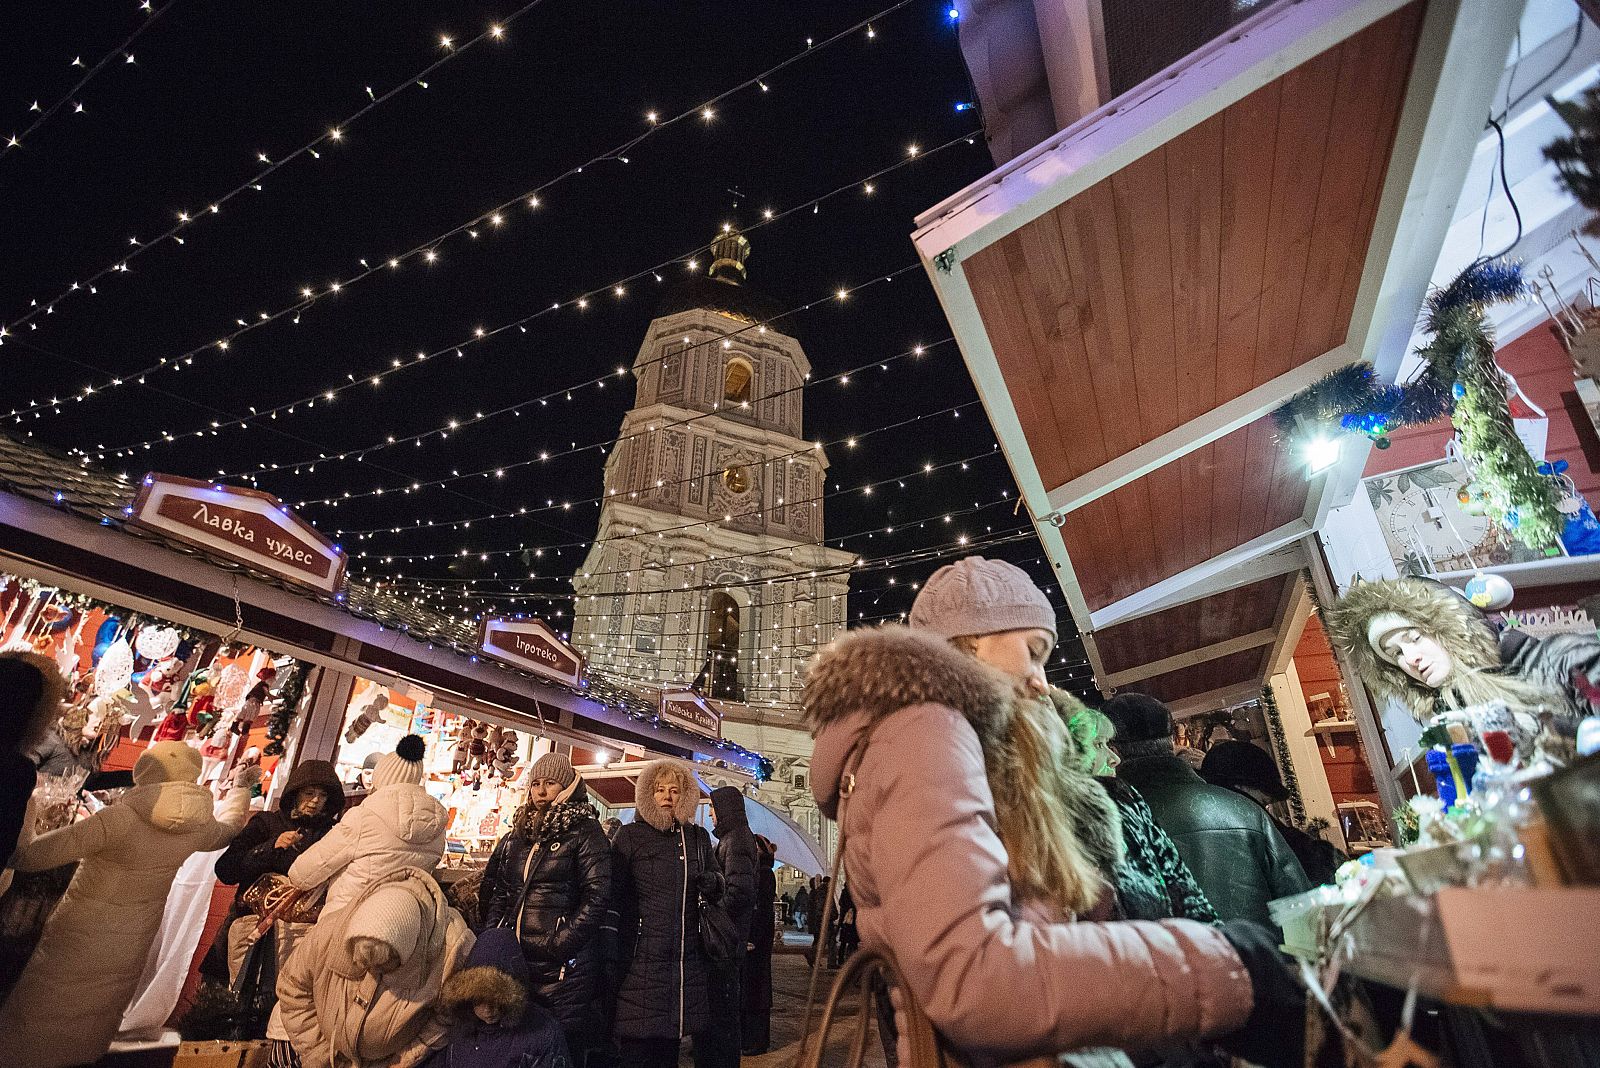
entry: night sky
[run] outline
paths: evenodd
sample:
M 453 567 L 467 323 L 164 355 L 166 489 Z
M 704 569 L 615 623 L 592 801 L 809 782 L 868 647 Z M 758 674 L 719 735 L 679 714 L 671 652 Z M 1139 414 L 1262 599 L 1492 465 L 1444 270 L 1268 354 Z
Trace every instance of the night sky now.
M 794 313 L 772 325 L 800 338 L 815 368 L 806 396 L 805 436 L 829 444 L 828 539 L 869 559 L 852 581 L 851 621 L 896 617 L 961 534 L 978 543 L 1012 529 L 1026 536 L 984 552 L 1023 564 L 1044 585 L 1052 581 L 958 352 L 920 266 L 909 240 L 914 216 L 991 170 L 973 97 L 946 4 L 915 0 L 830 44 L 824 42 L 894 3 L 695 2 L 381 3 L 151 2 L 159 17 L 66 103 L 0 160 L 0 321 L 6 431 L 63 450 L 80 450 L 133 477 L 150 470 L 257 485 L 298 506 L 306 518 L 343 541 L 358 572 L 456 591 L 565 595 L 596 521 L 604 454 L 633 398 L 628 367 L 663 294 L 725 222 L 744 228 L 751 242 L 750 285 Z M 131 0 L 68 5 L 20 0 L 0 6 L 0 138 L 22 133 L 108 54 L 152 17 Z M 1080 691 L 1090 683 L 1079 645 L 1066 642 L 1051 677 Z M 89 286 L 88 279 L 175 226 L 179 229 Z M 699 111 L 711 99 L 792 58 L 784 69 Z M 533 600 L 515 607 L 549 616 L 571 604 Z M 357 535 L 421 520 L 433 529 Z M 890 569 L 871 562 L 889 556 L 922 556 Z M 926 354 L 877 364 L 922 343 Z M 478 597 L 472 611 L 510 603 Z

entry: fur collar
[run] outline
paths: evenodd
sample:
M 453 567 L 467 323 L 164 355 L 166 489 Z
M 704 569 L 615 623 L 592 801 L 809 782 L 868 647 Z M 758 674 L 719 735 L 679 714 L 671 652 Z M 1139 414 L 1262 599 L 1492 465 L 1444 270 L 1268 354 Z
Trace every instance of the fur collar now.
M 803 691 L 806 721 L 814 736 L 828 723 L 863 712 L 873 724 L 901 709 L 918 704 L 941 704 L 961 712 L 986 745 L 1005 730 L 1016 688 L 1010 679 L 939 637 L 903 626 L 892 625 L 847 632 L 820 653 L 809 670 Z
M 1013 749 L 1008 733 L 1021 698 L 1013 681 L 940 637 L 902 626 L 894 625 L 848 632 L 821 652 L 808 674 L 804 692 L 807 722 L 814 735 L 832 723 L 853 716 L 866 716 L 865 728 L 903 708 L 923 703 L 944 705 L 959 712 L 974 729 L 989 762 Z M 1060 756 L 1059 781 L 1065 793 L 1061 800 L 1076 828 L 1084 853 L 1108 879 L 1122 856 L 1120 815 L 1105 789 L 1079 764 L 1081 755 L 1064 730 L 1065 744 Z M 1055 704 L 1056 715 L 1065 710 Z
M 690 766 L 682 760 L 664 758 L 648 763 L 639 774 L 636 785 L 635 800 L 636 818 L 659 831 L 670 831 L 674 823 L 689 824 L 693 822 L 700 798 L 699 784 Z M 680 791 L 678 802 L 670 817 L 654 803 L 654 788 L 662 778 L 675 776 L 679 779 Z
M 1367 623 L 1379 613 L 1393 612 L 1414 623 L 1420 631 L 1434 636 L 1452 657 L 1457 667 L 1473 670 L 1499 669 L 1501 659 L 1495 634 L 1481 613 L 1463 597 L 1436 581 L 1410 577 L 1357 583 L 1336 603 L 1323 612 L 1328 632 L 1360 678 L 1370 686 L 1381 700 L 1393 699 L 1401 703 L 1421 723 L 1435 713 L 1439 692 L 1410 678 L 1403 670 L 1378 656 L 1367 639 Z

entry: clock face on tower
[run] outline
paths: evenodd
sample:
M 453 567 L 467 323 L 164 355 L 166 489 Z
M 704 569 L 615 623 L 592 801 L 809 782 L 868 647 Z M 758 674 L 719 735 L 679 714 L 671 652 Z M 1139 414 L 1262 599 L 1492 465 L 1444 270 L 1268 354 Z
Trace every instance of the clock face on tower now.
M 750 486 L 749 474 L 744 466 L 730 466 L 722 472 L 722 482 L 733 495 L 743 495 L 749 490 Z

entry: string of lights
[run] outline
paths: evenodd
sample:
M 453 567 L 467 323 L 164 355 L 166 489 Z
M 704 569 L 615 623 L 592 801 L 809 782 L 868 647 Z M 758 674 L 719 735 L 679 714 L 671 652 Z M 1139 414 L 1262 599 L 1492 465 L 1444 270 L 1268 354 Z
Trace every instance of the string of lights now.
M 929 476 L 958 467 L 964 470 L 983 459 L 1000 456 L 998 445 L 992 445 L 988 450 L 938 464 L 926 463 L 912 471 L 847 488 L 842 487 L 807 498 L 789 502 L 788 507 L 819 504 L 833 498 L 858 493 L 870 496 L 876 490 L 893 483 L 902 483 L 919 475 Z M 647 530 L 571 545 L 563 545 L 558 548 L 585 548 L 590 545 L 641 538 L 663 540 L 667 534 L 726 527 L 729 519 L 722 517 Z M 419 554 L 409 558 L 427 560 L 477 557 L 480 561 L 496 557 L 513 556 L 529 551 L 540 553 L 551 546 L 530 547 L 524 545 L 513 548 L 490 550 L 466 549 L 456 553 L 436 554 Z M 775 548 L 743 553 L 710 556 L 688 562 L 682 566 L 697 567 L 748 559 L 785 551 L 792 552 L 800 546 L 786 545 Z M 369 569 L 357 561 L 377 558 L 364 553 L 353 554 L 351 568 L 365 572 Z M 740 519 L 761 517 L 769 509 L 764 504 L 735 517 Z M 585 572 L 582 577 L 589 580 L 614 574 L 632 574 L 633 568 L 625 572 Z M 381 562 L 409 557 L 385 555 Z M 567 580 L 571 576 L 545 576 L 545 578 Z
M 628 286 L 646 277 L 663 283 L 663 271 L 681 262 L 691 273 L 699 269 L 699 258 L 713 245 L 713 241 L 595 287 L 565 301 L 556 302 L 493 329 L 473 327 L 470 334 L 430 352 L 417 351 L 413 358 L 392 357 L 387 367 L 359 375 L 347 371 L 342 382 L 258 413 L 175 433 L 166 430 L 156 437 L 115 447 L 98 446 L 94 451 L 96 460 L 126 457 L 155 446 L 236 427 L 246 428 L 253 419 L 263 416 L 274 419 L 316 406 L 314 402 L 364 384 L 377 388 L 391 376 L 414 368 L 432 358 L 452 353 L 463 359 L 468 348 L 515 329 L 525 335 L 529 324 L 565 309 L 586 310 L 591 302 L 607 296 L 624 299 Z M 221 352 L 230 351 L 232 340 L 247 330 L 305 306 L 315 295 L 276 313 L 262 312 L 254 324 L 240 318 L 240 328 L 223 338 L 166 358 L 124 375 L 111 375 L 98 384 L 85 385 L 67 399 L 80 403 L 124 385 L 145 385 L 148 376 L 170 365 L 175 372 L 191 366 L 195 357 L 214 347 Z M 907 158 L 780 211 L 764 209 L 762 219 L 743 230 L 750 233 L 858 188 L 875 191 L 874 181 L 911 162 Z M 423 432 L 309 460 L 276 465 L 259 463 L 256 471 L 360 458 L 379 449 L 417 442 L 457 429 L 447 424 Z M 613 375 L 607 374 L 460 422 L 460 427 L 471 426 L 534 403 L 544 404 L 579 390 L 603 385 Z M 28 414 L 38 419 L 44 411 L 59 415 L 65 409 L 62 396 L 45 401 L 35 400 L 14 409 L 7 416 L 20 424 Z M 974 135 L 968 132 L 920 154 L 922 159 L 960 144 L 974 144 Z M 822 302 L 818 300 L 757 325 L 761 333 L 772 323 Z M 249 472 L 217 472 L 221 477 L 238 477 Z M 834 298 L 844 299 L 845 291 L 835 291 Z M 333 283 L 334 293 L 348 283 Z
M 405 263 L 419 259 L 431 267 L 442 261 L 439 250 L 448 239 L 466 234 L 475 241 L 485 229 L 500 230 L 517 217 L 514 210 L 524 205 L 531 211 L 542 207 L 542 196 L 557 184 L 609 159 L 629 162 L 629 153 L 642 141 L 664 129 L 697 116 L 708 122 L 715 114 L 713 105 L 755 84 L 770 89 L 766 79 L 791 64 L 855 32 L 871 20 L 866 20 L 825 40 L 822 45 L 796 53 L 766 71 L 668 119 L 648 113 L 649 129 L 459 224 L 386 258 L 357 257 L 361 270 L 349 276 L 321 284 L 302 286 L 296 299 L 272 311 L 260 311 L 252 318 L 235 318 L 236 326 L 218 337 L 144 367 L 82 386 L 71 398 L 80 402 L 129 383 L 142 384 L 147 376 L 168 368 L 176 372 L 193 365 L 193 358 L 208 351 L 227 353 L 240 336 L 286 318 L 298 325 L 302 314 L 322 299 L 335 297 L 372 276 L 396 271 Z M 746 227 L 748 232 L 809 209 L 814 215 L 824 203 L 855 189 L 870 197 L 883 176 L 960 144 L 975 144 L 978 131 L 969 131 L 931 149 L 922 149 L 914 143 L 907 146 L 903 157 L 862 177 L 783 210 L 763 209 L 761 220 Z M 707 242 L 680 256 L 667 259 L 546 308 L 514 325 L 522 326 L 536 318 L 569 307 L 586 307 L 589 300 L 609 292 L 622 297 L 624 287 L 648 277 L 662 283 L 661 272 L 674 263 L 703 255 L 713 242 Z M 12 417 L 48 411 L 60 415 L 60 397 L 47 402 L 35 401 L 10 413 Z M 871 18 L 879 19 L 912 1 L 902 0 Z M 0 345 L 8 335 L 7 327 L 0 325 Z
M 447 521 L 417 518 L 409 525 L 396 525 L 359 529 L 336 529 L 335 536 L 365 540 L 377 535 L 467 529 L 474 524 L 517 518 L 538 512 L 597 503 L 619 496 L 619 491 L 611 491 L 594 497 L 531 508 L 524 507 Z M 748 463 L 731 465 L 735 469 L 756 469 L 838 445 L 854 448 L 860 440 L 939 416 L 967 409 L 980 402 L 972 401 L 921 414 L 866 430 L 808 444 L 804 447 Z M 542 463 L 598 449 L 605 452 L 626 442 L 717 416 L 718 412 L 703 412 L 651 425 L 645 430 L 555 452 L 540 451 L 537 460 Z M 928 350 L 953 339 L 944 339 L 930 345 L 920 346 L 881 360 L 875 360 L 801 386 L 786 387 L 764 397 L 752 398 L 751 404 L 781 396 L 800 389 L 854 376 L 877 366 L 887 372 L 891 363 L 913 355 L 921 356 Z M 686 485 L 706 476 L 687 475 L 673 480 L 659 479 L 652 485 L 655 490 Z
M 140 6 L 147 16 L 133 32 L 120 44 L 87 69 L 85 74 L 63 95 L 48 107 L 42 107 L 36 98 L 27 111 L 38 116 L 22 132 L 10 134 L 0 149 L 0 159 L 21 148 L 24 143 L 59 111 L 70 103 L 74 114 L 83 114 L 85 108 L 80 94 L 92 79 L 114 60 L 121 59 L 124 65 L 133 65 L 136 57 L 130 50 L 134 42 L 172 7 L 176 0 L 171 0 L 158 9 L 152 9 L 152 0 L 143 0 Z M 71 61 L 71 67 L 84 67 L 81 55 Z
M 764 332 L 768 323 L 796 315 L 832 301 L 844 303 L 857 293 L 920 269 L 920 265 L 913 263 L 849 288 L 839 288 L 830 296 L 817 298 L 761 322 L 753 322 L 695 345 L 689 351 L 720 342 L 731 346 L 733 339 L 751 331 Z M 225 421 L 213 420 L 213 427 L 185 433 L 187 437 L 215 436 L 224 428 L 248 424 L 255 420 L 276 418 L 283 413 L 292 414 L 301 407 L 314 408 L 317 402 L 329 403 L 347 391 L 370 383 L 370 379 L 357 380 L 350 376 L 351 380 L 320 392 L 268 409 L 251 409 L 251 415 Z M 407 494 L 500 470 L 510 470 L 540 461 L 534 459 L 401 486 L 379 487 L 363 492 L 347 492 L 338 497 L 300 501 L 296 506 L 325 505 L 337 507 L 341 502 L 394 493 Z M 554 389 L 537 398 L 524 402 L 521 406 L 561 399 L 586 387 L 599 385 L 610 379 L 625 377 L 629 368 L 620 367 L 578 383 Z M 430 353 L 420 353 L 411 361 L 394 360 L 389 373 L 407 367 L 413 367 L 437 356 L 453 353 L 464 359 L 465 345 L 445 347 Z M 103 461 L 107 456 L 132 455 L 155 441 L 117 449 L 99 449 L 94 459 Z M 481 341 L 516 326 L 522 321 L 515 320 L 492 330 L 479 327 Z M 637 369 L 642 369 L 661 361 L 665 355 L 638 362 Z M 169 433 L 163 439 L 174 441 L 179 439 Z M 79 455 L 88 460 L 87 451 L 78 450 Z
M 533 548 L 523 545 L 507 550 L 471 550 L 465 547 L 455 553 L 411 553 L 407 555 L 385 553 L 381 556 L 357 552 L 356 560 L 374 560 L 386 565 L 401 561 L 455 560 L 459 558 L 475 558 L 479 561 L 487 561 L 500 556 L 514 556 L 533 551 L 538 557 L 548 550 L 554 552 L 563 548 L 588 548 L 592 545 L 607 545 L 634 540 L 666 540 L 667 534 L 676 534 L 710 528 L 723 528 L 723 520 L 704 520 L 656 529 L 637 529 L 629 534 L 614 534 L 610 537 L 597 537 L 591 542 L 567 542 L 561 545 L 539 545 Z M 837 548 L 845 548 L 845 540 L 861 537 L 868 538 L 892 536 L 897 531 L 908 531 L 913 528 L 922 529 L 931 521 L 941 520 L 948 524 L 979 508 L 975 503 L 972 508 L 957 510 L 943 508 L 935 515 L 916 520 L 905 520 L 900 523 L 875 524 L 867 528 L 827 539 Z M 735 560 L 742 560 L 794 550 L 789 544 L 781 547 L 767 548 L 747 553 L 732 553 L 720 556 L 710 556 L 701 563 L 724 563 Z M 926 476 L 933 475 L 943 468 L 959 466 L 965 471 L 980 458 L 994 455 L 994 451 L 976 453 L 976 459 L 950 460 L 949 464 L 924 464 L 919 473 Z M 795 502 L 792 507 L 821 504 L 823 500 L 848 494 L 862 488 L 857 487 L 852 489 L 839 489 Z M 757 518 L 763 513 L 759 511 L 745 514 L 738 518 Z M 906 488 L 906 480 L 902 478 L 892 478 L 884 481 L 896 481 L 902 488 Z M 595 572 L 599 577 L 622 572 Z M 586 577 L 595 577 L 586 572 Z
M 530 0 L 510 15 L 460 43 L 447 36 L 439 40 L 443 55 L 381 93 L 366 86 L 367 102 L 321 133 L 275 159 L 266 151 L 257 151 L 256 160 L 264 165 L 246 180 L 208 202 L 203 209 L 177 211 L 177 222 L 154 237 L 143 241 L 136 236 L 128 238 L 129 249 L 111 263 L 76 281 L 49 300 L 32 299 L 29 309 L 0 328 L 0 342 L 13 329 L 25 325 L 37 330 L 36 317 L 54 314 L 57 306 L 76 294 L 96 295 L 98 282 L 109 275 L 131 272 L 130 263 L 151 249 L 169 240 L 186 243 L 182 235 L 205 216 L 219 214 L 222 206 L 247 191 L 261 191 L 266 178 L 288 164 L 306 155 L 319 160 L 322 152 L 344 141 L 346 131 L 369 113 L 412 86 L 426 87 L 426 78 L 485 40 L 505 41 L 508 27 L 523 15 L 542 4 L 545 0 Z
M 580 597 L 575 593 L 528 593 L 513 591 L 485 591 L 449 590 L 431 584 L 437 580 L 426 580 L 402 576 L 396 579 L 386 579 L 380 584 L 385 588 L 392 587 L 465 600 L 496 599 L 515 603 L 528 600 L 571 601 Z M 1015 500 L 1008 491 L 1002 497 L 986 503 L 976 502 L 972 506 L 952 511 L 945 511 L 892 525 L 890 529 L 907 530 L 914 528 L 925 529 L 928 522 L 951 523 L 957 519 L 976 514 Z M 748 559 L 765 554 L 760 552 L 707 558 L 703 561 L 691 561 L 670 565 L 674 567 L 693 567 Z M 831 539 L 840 542 L 857 538 L 870 537 L 879 532 L 880 528 L 874 527 L 857 531 Z M 641 570 L 652 570 L 652 567 L 621 572 L 598 573 L 595 577 L 606 575 L 623 575 L 631 578 Z M 762 577 L 758 581 L 770 584 L 781 579 Z M 885 590 L 894 588 L 898 585 L 892 578 Z M 856 590 L 856 595 L 873 592 Z M 912 583 L 911 588 L 915 590 L 918 584 Z M 961 535 L 955 541 L 959 546 Z M 992 529 L 983 536 L 993 534 Z

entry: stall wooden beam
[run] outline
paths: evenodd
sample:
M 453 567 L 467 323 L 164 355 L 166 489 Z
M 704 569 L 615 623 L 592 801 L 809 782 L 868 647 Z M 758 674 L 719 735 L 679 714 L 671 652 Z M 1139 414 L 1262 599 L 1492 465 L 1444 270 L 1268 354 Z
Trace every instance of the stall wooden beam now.
M 1272 629 L 1263 629 L 1200 648 L 1178 654 L 1109 675 L 1102 681 L 1109 687 L 1120 687 L 1140 680 L 1190 667 L 1239 652 L 1273 644 L 1279 632 Z

